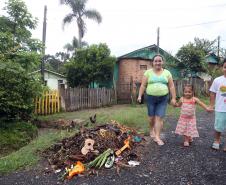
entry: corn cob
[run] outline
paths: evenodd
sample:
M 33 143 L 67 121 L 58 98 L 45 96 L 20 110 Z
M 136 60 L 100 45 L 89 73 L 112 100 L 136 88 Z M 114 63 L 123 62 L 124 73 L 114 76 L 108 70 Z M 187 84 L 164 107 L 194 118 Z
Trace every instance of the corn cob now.
M 106 151 L 101 154 L 92 161 L 87 164 L 86 166 L 89 168 L 93 167 L 93 166 L 97 167 L 97 164 L 100 165 L 102 160 L 105 156 L 105 154 L 107 154 L 111 152 L 112 150 L 111 149 L 107 149 Z
M 109 152 L 107 153 L 106 153 L 102 159 L 101 163 L 100 164 L 99 169 L 104 165 L 107 159 L 107 158 L 110 154 L 110 152 Z

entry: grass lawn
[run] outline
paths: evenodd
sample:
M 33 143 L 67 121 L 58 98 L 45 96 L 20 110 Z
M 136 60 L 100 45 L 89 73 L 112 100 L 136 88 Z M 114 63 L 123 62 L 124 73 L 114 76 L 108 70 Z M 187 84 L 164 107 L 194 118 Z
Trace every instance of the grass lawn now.
M 17 150 L 22 147 L 26 145 L 33 139 L 37 136 L 38 131 L 37 127 L 30 123 L 17 121 L 15 122 L 1 122 L 0 125 L 0 157 L 1 157 L 10 153 L 13 151 Z
M 101 108 L 95 109 L 83 110 L 72 112 L 60 113 L 48 116 L 43 116 L 38 119 L 45 120 L 50 120 L 67 119 L 71 120 L 79 118 L 79 119 L 83 119 L 89 122 L 89 117 L 95 114 L 97 115 L 97 123 L 106 123 L 112 121 L 110 120 L 115 120 L 121 123 L 134 128 L 139 129 L 140 132 L 144 132 L 144 133 L 148 131 L 148 126 L 147 121 L 148 123 L 147 110 L 146 105 L 116 105 L 112 107 Z M 178 116 L 179 114 L 179 109 L 168 105 L 167 114 L 168 115 Z
M 38 155 L 38 151 L 42 151 L 50 146 L 57 141 L 70 136 L 74 133 L 69 133 L 66 131 L 51 131 L 49 132 L 44 133 L 46 134 L 42 134 L 35 139 L 27 145 L 21 148 L 17 151 L 13 152 L 10 154 L 4 157 L 0 158 L 0 173 L 6 173 L 14 171 L 20 168 L 28 167 L 33 165 L 37 163 L 40 158 Z
M 91 115 L 97 114 L 97 123 L 106 123 L 111 121 L 109 120 L 115 120 L 121 123 L 134 128 L 143 133 L 148 133 L 148 127 L 147 110 L 145 105 L 115 105 L 115 106 L 103 108 L 94 109 L 71 112 L 60 113 L 48 116 L 43 116 L 37 117 L 41 120 L 48 120 L 67 119 L 71 120 L 76 119 L 83 119 L 88 122 Z M 17 170 L 17 169 L 22 168 L 36 164 L 40 158 L 37 151 L 42 151 L 47 148 L 53 144 L 57 141 L 75 134 L 72 132 L 63 131 L 59 130 L 58 131 L 54 130 L 56 131 L 51 131 L 44 133 L 40 135 L 30 143 L 17 151 L 10 154 L 4 157 L 0 158 L 0 173 L 5 173 Z M 179 108 L 175 108 L 171 106 L 168 106 L 167 111 L 167 116 L 171 116 L 178 117 L 180 110 Z M 201 111 L 202 109 L 198 107 L 196 111 Z M 205 102 L 208 101 L 205 99 L 201 99 Z M 165 125 L 167 126 L 167 122 Z

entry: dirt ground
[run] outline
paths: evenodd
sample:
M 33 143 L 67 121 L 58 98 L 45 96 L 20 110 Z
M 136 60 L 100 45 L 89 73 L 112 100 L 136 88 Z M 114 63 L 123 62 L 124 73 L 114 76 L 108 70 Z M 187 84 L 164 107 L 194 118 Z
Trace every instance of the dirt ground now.
M 156 145 L 153 141 L 149 140 L 143 150 L 142 160 L 140 165 L 132 168 L 126 167 L 121 168 L 118 175 L 115 168 L 100 171 L 98 177 L 97 175 L 86 177 L 82 176 L 76 177 L 69 181 L 62 182 L 57 180 L 57 174 L 48 173 L 44 173 L 45 166 L 42 162 L 32 170 L 25 170 L 0 177 L 0 185 L 56 185 L 58 184 L 73 185 L 77 184 L 82 185 L 89 185 L 93 184 L 97 185 L 122 184 L 160 184 L 167 185 L 165 184 L 174 185 L 194 185 L 201 184 L 210 185 L 215 184 L 222 185 L 226 184 L 226 153 L 221 150 L 219 151 L 215 151 L 210 148 L 213 140 L 213 131 L 214 115 L 205 112 L 197 113 L 197 120 L 200 137 L 196 139 L 189 148 L 182 147 L 182 138 L 174 134 L 177 120 L 171 117 L 166 118 L 168 123 L 170 124 L 164 132 L 162 136 L 166 144 L 160 147 Z

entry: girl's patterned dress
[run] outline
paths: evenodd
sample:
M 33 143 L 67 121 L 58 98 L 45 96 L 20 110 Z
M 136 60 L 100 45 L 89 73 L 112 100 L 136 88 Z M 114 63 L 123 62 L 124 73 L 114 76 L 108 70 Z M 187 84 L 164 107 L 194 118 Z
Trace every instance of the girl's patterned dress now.
M 183 97 L 182 99 L 182 102 L 180 118 L 179 118 L 175 133 L 181 135 L 189 136 L 193 138 L 194 137 L 199 137 L 198 131 L 196 125 L 195 107 L 195 103 L 196 103 L 194 99 L 184 101 Z

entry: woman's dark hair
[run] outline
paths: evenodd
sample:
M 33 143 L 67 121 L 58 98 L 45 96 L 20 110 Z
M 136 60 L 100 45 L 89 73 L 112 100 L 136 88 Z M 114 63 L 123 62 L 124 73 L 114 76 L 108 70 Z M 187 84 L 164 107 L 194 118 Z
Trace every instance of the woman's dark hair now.
M 161 57 L 161 58 L 164 62 L 164 57 L 162 55 L 158 54 L 157 54 L 153 56 L 152 61 L 154 61 L 155 57 Z
M 183 90 L 184 92 L 185 88 L 191 88 L 192 92 L 193 92 L 193 96 L 195 96 L 195 92 L 194 87 L 192 84 L 186 84 L 183 86 Z

